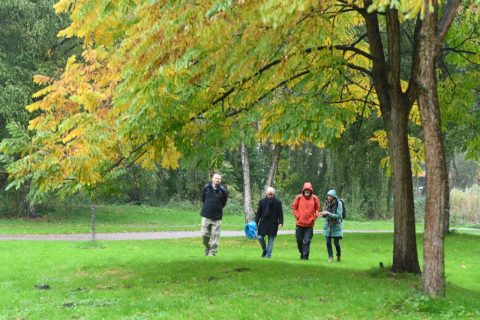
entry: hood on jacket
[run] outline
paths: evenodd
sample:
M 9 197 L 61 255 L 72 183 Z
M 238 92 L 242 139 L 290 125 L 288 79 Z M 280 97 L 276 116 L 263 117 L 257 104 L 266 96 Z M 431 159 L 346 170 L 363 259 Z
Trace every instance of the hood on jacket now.
M 336 190 L 332 190 L 334 189 L 330 190 L 327 192 L 327 195 L 329 195 L 335 198 L 336 199 L 338 199 L 336 192 Z
M 302 194 L 303 194 L 305 190 L 309 190 L 311 194 L 310 196 L 313 195 L 313 188 L 311 183 L 309 182 L 305 182 L 303 187 L 302 190 Z

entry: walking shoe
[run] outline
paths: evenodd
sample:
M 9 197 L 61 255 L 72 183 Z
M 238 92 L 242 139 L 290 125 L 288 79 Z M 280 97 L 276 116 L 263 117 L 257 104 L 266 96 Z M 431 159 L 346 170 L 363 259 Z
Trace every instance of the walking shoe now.
M 341 262 L 341 256 L 337 256 L 337 262 Z
M 328 260 L 329 263 L 333 262 L 333 257 L 329 257 Z
M 263 251 L 261 257 L 264 258 L 266 257 L 267 253 L 267 251 Z

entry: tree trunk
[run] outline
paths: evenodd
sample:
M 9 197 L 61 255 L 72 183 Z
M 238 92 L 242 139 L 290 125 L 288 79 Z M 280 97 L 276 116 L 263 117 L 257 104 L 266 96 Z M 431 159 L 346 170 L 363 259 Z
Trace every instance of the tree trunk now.
M 446 209 L 448 194 L 448 177 L 445 152 L 441 130 L 441 122 L 438 97 L 437 93 L 436 62 L 437 49 L 439 45 L 436 34 L 438 4 L 433 3 L 433 12 L 426 11 L 422 25 L 421 40 L 419 46 L 419 68 L 417 78 L 417 84 L 419 88 L 418 100 L 424 136 L 426 156 L 426 206 L 424 240 L 423 246 L 424 250 L 424 263 L 422 281 L 423 293 L 433 296 L 443 296 L 445 288 L 444 259 L 444 244 Z
M 420 273 L 416 241 L 413 190 L 413 181 L 411 167 L 411 163 L 408 146 L 408 115 L 400 104 L 398 101 L 395 107 L 392 106 L 392 113 L 383 115 L 388 138 L 390 161 L 392 169 L 392 175 L 391 179 L 392 183 L 394 215 L 394 240 L 393 261 L 392 272 L 399 272 Z
M 268 187 L 273 187 L 276 174 L 278 170 L 278 168 L 281 152 L 281 148 L 282 148 L 280 144 L 275 144 L 274 146 L 272 163 L 270 168 L 269 173 L 265 187 L 265 189 Z
M 246 223 L 254 220 L 254 213 L 251 204 L 252 199 L 251 194 L 250 173 L 249 162 L 249 158 L 248 151 L 243 141 L 240 146 L 240 150 L 242 163 L 243 179 L 243 199 L 245 219 Z
M 96 234 L 96 208 L 95 204 L 92 203 L 91 208 L 91 217 L 92 235 L 92 242 L 95 242 Z
M 394 217 L 394 247 L 392 272 L 401 272 L 420 273 L 416 242 L 411 163 L 408 146 L 408 117 L 413 101 L 402 91 L 400 73 L 401 67 L 400 28 L 398 12 L 392 9 L 386 9 L 386 14 L 388 47 L 388 62 L 385 56 L 377 13 L 365 13 L 368 41 L 372 57 L 372 79 L 380 105 L 381 112 L 389 143 L 389 153 L 392 172 L 392 182 Z M 365 8 L 371 7 L 371 0 L 365 0 Z M 415 62 L 415 56 L 411 59 Z

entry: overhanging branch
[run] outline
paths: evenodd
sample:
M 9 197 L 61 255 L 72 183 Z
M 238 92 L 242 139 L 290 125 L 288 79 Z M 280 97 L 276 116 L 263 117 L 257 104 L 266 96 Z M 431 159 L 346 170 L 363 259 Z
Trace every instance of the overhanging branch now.
M 231 112 L 226 115 L 226 117 L 231 117 L 236 115 L 242 112 L 250 110 L 253 107 L 260 102 L 269 94 L 273 92 L 284 85 L 292 81 L 305 75 L 310 73 L 311 72 L 307 69 L 306 69 L 288 79 L 282 81 L 270 89 L 265 93 L 263 94 L 252 103 L 244 108 L 238 109 Z
M 235 91 L 239 88 L 241 88 L 244 84 L 267 71 L 273 67 L 279 64 L 287 58 L 285 57 L 281 57 L 273 60 L 258 70 L 253 74 L 239 81 L 231 87 L 218 97 L 212 100 L 211 104 L 215 105 L 224 100 L 228 97 Z M 373 56 L 369 53 L 362 50 L 356 47 L 355 46 L 363 40 L 367 36 L 365 33 L 351 44 L 343 45 L 320 46 L 308 48 L 302 51 L 303 54 L 308 54 L 324 50 L 331 50 L 333 49 L 341 51 L 349 51 L 354 52 L 361 55 L 370 60 L 373 60 Z
M 371 71 L 363 67 L 356 65 L 352 63 L 347 63 L 346 66 L 350 68 L 361 72 L 370 77 L 372 77 L 372 75 Z

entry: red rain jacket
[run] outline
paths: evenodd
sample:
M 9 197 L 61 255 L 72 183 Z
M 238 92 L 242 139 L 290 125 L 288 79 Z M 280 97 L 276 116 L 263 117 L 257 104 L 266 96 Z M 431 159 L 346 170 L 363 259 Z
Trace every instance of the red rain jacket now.
M 313 188 L 310 182 L 306 182 L 302 188 L 302 194 L 297 195 L 292 205 L 293 213 L 296 219 L 296 225 L 304 227 L 313 227 L 317 218 L 317 214 L 321 209 L 320 203 L 318 197 L 313 194 Z M 303 193 L 306 190 L 310 190 L 311 194 L 307 199 Z

